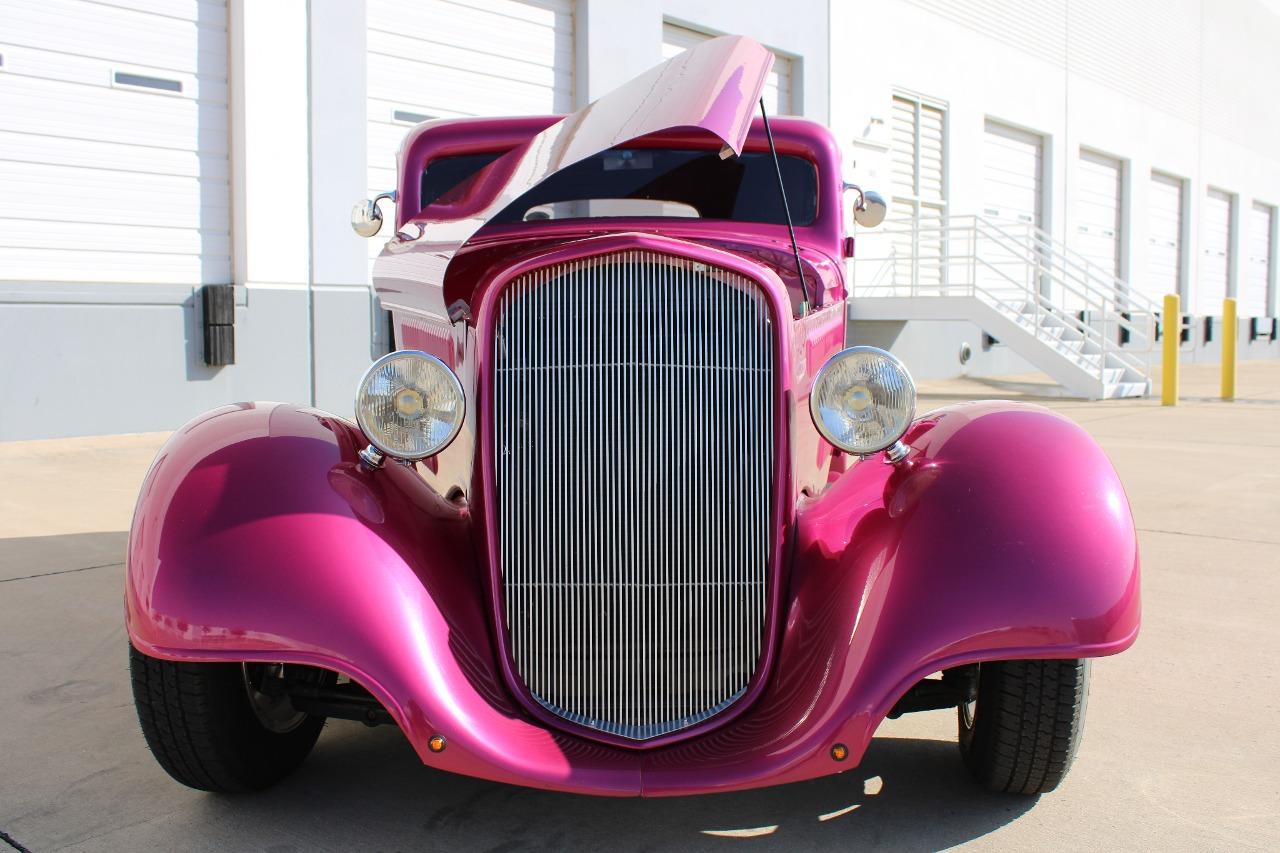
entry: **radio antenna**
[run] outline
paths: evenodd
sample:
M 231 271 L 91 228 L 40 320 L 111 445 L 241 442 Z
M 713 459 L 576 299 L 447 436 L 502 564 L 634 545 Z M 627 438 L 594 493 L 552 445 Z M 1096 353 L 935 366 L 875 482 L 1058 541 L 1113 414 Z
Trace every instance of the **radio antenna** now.
M 808 312 L 810 297 L 796 238 L 794 226 L 790 211 L 782 172 L 763 97 L 759 101 L 764 126 L 775 167 L 778 187 L 795 260 L 802 291 L 803 297 L 800 307 L 800 317 L 806 316 Z

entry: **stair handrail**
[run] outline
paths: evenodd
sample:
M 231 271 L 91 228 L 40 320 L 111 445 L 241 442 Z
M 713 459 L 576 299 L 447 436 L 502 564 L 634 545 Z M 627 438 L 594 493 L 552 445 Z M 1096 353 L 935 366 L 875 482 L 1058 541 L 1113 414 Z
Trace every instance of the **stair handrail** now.
M 1040 227 L 1032 226 L 1029 230 L 1040 245 L 1050 250 L 1053 257 L 1058 258 L 1084 272 L 1085 279 L 1094 279 L 1102 283 L 1103 289 L 1123 296 L 1123 301 L 1131 303 L 1143 312 L 1159 314 L 1162 306 L 1140 291 L 1133 288 L 1130 282 L 1099 268 L 1090 260 Z
M 1105 386 L 1108 356 L 1117 360 L 1124 366 L 1141 374 L 1143 370 L 1142 362 L 1130 353 L 1109 344 L 1108 338 L 1096 328 L 1056 305 L 1048 297 L 1034 289 L 1024 289 L 1018 281 L 1003 270 L 975 255 L 974 262 L 996 276 L 1011 282 L 1020 300 L 1031 299 L 1037 310 L 1028 327 L 1018 320 L 1024 316 L 1023 306 L 1011 303 L 1004 297 L 979 283 L 976 274 L 972 279 L 974 293 L 1011 319 L 1040 342 L 1095 376 L 1101 386 Z M 1061 325 L 1078 333 L 1082 342 L 1092 343 L 1098 350 L 1096 368 L 1086 356 L 1090 354 L 1074 350 L 1049 332 L 1041 319 L 1041 314 L 1053 317 Z
M 886 237 L 901 233 L 910 237 L 912 248 L 912 281 L 908 286 L 910 295 L 918 297 L 922 288 L 918 273 L 918 249 L 923 239 L 937 239 L 947 246 L 966 233 L 987 238 L 1025 265 L 1032 272 L 1025 286 L 1030 293 L 1036 284 L 1047 281 L 1085 304 L 1088 309 L 1097 312 L 1097 319 L 1105 325 L 1112 325 L 1127 332 L 1131 343 L 1131 350 L 1149 351 L 1154 347 L 1158 310 L 1148 298 L 1131 289 L 1120 278 L 1104 276 L 1085 259 L 1072 257 L 1077 254 L 1028 224 L 1023 226 L 1029 234 L 1025 239 L 1014 233 L 998 221 L 970 214 L 951 216 L 933 223 L 905 219 L 891 222 L 879 233 Z M 945 281 L 941 286 L 954 293 L 956 285 Z M 948 257 L 939 260 L 941 268 L 948 268 Z M 902 261 L 894 258 L 885 258 L 894 263 Z M 974 240 L 972 236 L 967 242 L 973 247 Z M 1109 287 L 1101 287 L 1099 283 L 1110 283 Z M 976 254 L 976 247 L 969 254 Z
M 1055 241 L 1041 242 L 1037 240 L 1041 245 L 1048 246 L 1051 251 L 1043 252 L 1031 248 L 1023 260 L 1041 272 L 1037 278 L 1045 277 L 1065 291 L 1099 312 L 1098 319 L 1105 325 L 1112 323 L 1128 332 L 1131 342 L 1136 336 L 1143 344 L 1131 348 L 1142 351 L 1150 351 L 1154 346 L 1158 312 L 1149 299 L 1140 295 L 1136 300 L 1130 298 L 1133 293 L 1121 279 L 1114 277 L 1106 279 L 1099 273 L 1097 279 L 1113 282 L 1117 287 L 1104 289 L 1091 284 L 1087 276 L 1089 262 L 1081 257 L 1082 265 L 1059 251 L 1071 251 Z M 984 236 L 999 235 L 1007 241 L 1001 245 L 1007 251 L 1026 251 L 1027 247 L 1015 236 L 1010 234 L 997 223 L 984 217 L 974 216 L 974 227 L 987 229 Z M 1062 260 L 1064 274 L 1069 264 L 1087 273 L 1084 278 L 1055 274 L 1055 267 L 1045 258 Z M 1028 225 L 1027 230 L 1034 237 L 1045 236 L 1042 230 Z M 1141 325 L 1134 321 L 1135 316 L 1145 316 L 1149 319 Z
M 1132 343 L 1136 337 L 1148 350 L 1153 346 L 1158 312 L 1153 302 L 1119 278 L 1099 271 L 1089 260 L 1029 223 L 1021 225 L 1027 236 L 1011 233 L 1005 223 L 973 214 L 951 215 L 931 223 L 916 218 L 892 220 L 878 233 L 890 240 L 889 264 L 900 263 L 892 237 L 899 234 L 909 235 L 912 249 L 910 281 L 906 288 L 911 296 L 921 296 L 925 291 L 976 296 L 1009 316 L 1041 342 L 1096 377 L 1103 386 L 1110 361 L 1145 377 L 1145 363 L 1107 333 L 1112 325 L 1126 330 Z M 919 278 L 921 238 L 940 240 L 939 284 L 925 287 Z M 992 242 L 1028 273 L 1022 281 L 982 256 L 978 249 L 979 238 Z M 1096 310 L 1102 330 L 1075 314 L 1043 293 L 1041 285 L 1046 281 L 1054 286 L 1052 292 L 1072 296 L 1090 312 Z M 1022 305 L 1017 305 L 980 283 L 979 268 L 995 279 L 1006 281 Z M 1082 343 L 1078 352 L 1050 333 L 1043 318 L 1051 316 L 1056 324 L 1074 331 Z M 958 288 L 952 277 L 956 260 L 965 262 L 969 273 Z M 900 289 L 902 285 L 878 281 L 891 267 L 863 290 Z M 1029 329 L 1021 320 L 1026 304 L 1035 307 Z M 952 250 L 952 246 L 963 239 L 969 250 L 962 255 Z M 853 296 L 873 294 L 858 292 L 855 261 L 852 281 Z M 1086 342 L 1097 350 L 1096 360 L 1083 351 Z M 1134 320 L 1142 315 L 1149 317 L 1145 330 Z
M 1094 344 L 1098 351 L 1098 364 L 1097 371 L 1099 380 L 1104 382 L 1108 356 L 1126 367 L 1145 376 L 1145 366 L 1141 359 L 1113 344 L 1107 336 L 1088 323 L 1055 305 L 1044 294 L 1032 293 L 1032 298 L 1038 305 L 1039 312 L 1052 317 L 1066 328 L 1070 328 L 1081 336 L 1081 340 Z M 1080 360 L 1071 355 L 1072 349 L 1062 346 L 1063 340 L 1050 335 L 1038 316 L 1032 321 L 1035 337 L 1080 364 Z M 998 300 L 1016 316 L 1020 316 L 1015 307 L 1010 307 L 1008 302 L 992 295 L 992 301 Z M 1079 352 L 1082 357 L 1091 354 Z

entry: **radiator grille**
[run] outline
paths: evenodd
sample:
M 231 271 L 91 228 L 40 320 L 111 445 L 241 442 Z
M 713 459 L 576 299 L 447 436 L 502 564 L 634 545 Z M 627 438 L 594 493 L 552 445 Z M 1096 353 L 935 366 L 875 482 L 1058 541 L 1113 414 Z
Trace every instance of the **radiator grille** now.
M 639 741 L 691 726 L 721 711 L 743 695 L 760 660 L 768 596 L 773 450 L 773 343 L 768 313 L 756 283 L 738 274 L 680 258 L 633 250 L 545 268 L 513 280 L 501 296 L 496 328 L 493 415 L 499 562 L 508 644 L 515 670 L 536 702 L 566 720 Z

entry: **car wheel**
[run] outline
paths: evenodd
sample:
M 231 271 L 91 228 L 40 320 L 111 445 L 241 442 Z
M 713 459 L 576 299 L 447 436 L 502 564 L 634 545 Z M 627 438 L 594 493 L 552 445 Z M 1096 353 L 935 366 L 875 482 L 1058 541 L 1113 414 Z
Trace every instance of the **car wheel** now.
M 978 782 L 995 791 L 1035 795 L 1054 790 L 1064 778 L 1074 759 L 1081 737 L 1087 700 L 1090 666 L 1088 659 L 989 662 L 979 665 L 977 699 L 959 706 L 959 743 L 965 763 Z
M 155 759 L 170 776 L 189 787 L 213 792 L 242 792 L 267 788 L 294 770 L 310 752 L 324 724 L 326 717 L 297 712 L 286 697 L 269 686 L 286 668 L 290 679 L 300 678 L 324 685 L 333 684 L 337 675 L 317 668 L 276 664 L 206 663 L 181 663 L 148 657 L 130 645 L 130 671 L 135 704 L 142 731 Z

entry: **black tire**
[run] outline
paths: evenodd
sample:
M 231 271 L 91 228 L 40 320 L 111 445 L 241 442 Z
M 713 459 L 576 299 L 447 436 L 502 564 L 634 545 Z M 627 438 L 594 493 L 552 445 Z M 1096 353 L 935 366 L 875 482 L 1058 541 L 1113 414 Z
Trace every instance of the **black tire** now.
M 1075 757 L 1083 730 L 1090 670 L 1088 659 L 1007 661 L 986 663 L 980 665 L 977 698 L 975 705 L 959 707 L 959 742 L 964 761 L 976 779 L 993 791 L 1033 795 L 1053 791 L 1065 777 Z
M 289 730 L 273 731 L 262 722 L 250 699 L 246 665 L 235 663 L 180 663 L 148 657 L 130 645 L 130 671 L 136 709 L 144 737 L 157 762 L 175 780 L 198 790 L 230 793 L 266 789 L 297 768 L 311 751 L 324 724 L 324 716 L 300 715 L 288 722 Z M 315 668 L 298 668 L 320 683 L 332 683 L 333 674 Z

